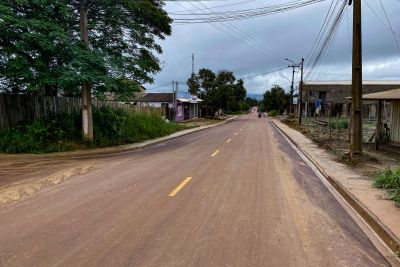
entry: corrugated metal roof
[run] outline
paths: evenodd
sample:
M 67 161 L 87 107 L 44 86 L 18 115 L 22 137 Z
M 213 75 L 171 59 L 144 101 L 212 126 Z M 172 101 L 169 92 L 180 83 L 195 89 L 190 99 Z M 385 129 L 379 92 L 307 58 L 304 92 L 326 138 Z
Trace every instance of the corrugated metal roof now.
M 174 96 L 174 94 L 172 93 L 146 93 L 145 95 L 137 99 L 136 101 L 141 102 L 173 102 Z
M 381 92 L 366 94 L 362 96 L 363 100 L 400 100 L 400 87 L 399 89 L 395 89 Z
M 352 81 L 350 80 L 325 80 L 315 81 L 309 80 L 311 81 L 304 81 L 303 83 L 306 85 L 351 85 Z M 400 85 L 400 80 L 363 80 L 362 84 L 365 85 Z

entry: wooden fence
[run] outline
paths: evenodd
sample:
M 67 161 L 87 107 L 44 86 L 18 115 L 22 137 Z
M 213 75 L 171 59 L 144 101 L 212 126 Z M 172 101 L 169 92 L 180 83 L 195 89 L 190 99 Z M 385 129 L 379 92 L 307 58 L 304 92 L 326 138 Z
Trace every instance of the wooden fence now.
M 58 97 L 35 95 L 0 94 L 0 130 L 11 128 L 21 123 L 33 121 L 35 119 L 44 118 L 48 115 L 53 113 L 68 112 L 79 112 L 81 109 L 81 98 L 73 97 Z M 158 108 L 142 106 L 139 106 L 112 101 L 108 101 L 92 100 L 92 106 L 99 107 L 107 106 L 116 109 L 123 109 L 131 113 L 148 114 L 156 114 L 163 115 L 163 108 Z

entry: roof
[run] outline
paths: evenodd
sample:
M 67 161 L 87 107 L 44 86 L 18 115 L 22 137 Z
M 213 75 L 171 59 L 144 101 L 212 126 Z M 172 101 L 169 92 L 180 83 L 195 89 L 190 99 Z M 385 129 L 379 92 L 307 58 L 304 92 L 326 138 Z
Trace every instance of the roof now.
M 349 80 L 319 80 L 315 81 L 309 80 L 311 81 L 304 81 L 303 84 L 306 85 L 351 85 L 353 81 Z M 400 87 L 400 80 L 363 80 L 362 84 L 365 85 L 399 85 Z
M 362 97 L 363 100 L 400 100 L 400 87 L 399 89 L 395 89 L 381 92 L 366 94 L 365 93 Z
M 141 97 L 136 100 L 138 102 L 159 102 L 163 103 L 168 102 L 173 102 L 174 98 L 174 94 L 172 93 L 146 93 Z

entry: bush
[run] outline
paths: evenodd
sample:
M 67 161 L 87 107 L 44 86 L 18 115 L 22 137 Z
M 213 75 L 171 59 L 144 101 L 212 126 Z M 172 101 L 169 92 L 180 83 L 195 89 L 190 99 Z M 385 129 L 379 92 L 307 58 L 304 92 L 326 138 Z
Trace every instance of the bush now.
M 48 118 L 36 120 L 29 124 L 23 125 L 4 131 L 0 132 L 0 152 L 11 153 L 27 153 L 56 152 L 74 150 L 79 146 L 86 147 L 102 147 L 128 143 L 137 142 L 170 134 L 187 127 L 183 125 L 174 123 L 166 123 L 159 115 L 153 114 L 131 114 L 121 109 L 114 110 L 108 107 L 103 107 L 99 108 L 93 108 L 93 116 L 94 138 L 93 143 L 82 144 L 81 139 L 81 117 L 80 113 L 63 113 L 50 115 Z
M 333 119 L 330 124 L 330 128 L 335 129 L 348 129 L 349 125 L 349 121 L 345 118 L 340 118 L 337 122 Z
M 30 124 L 20 125 L 14 128 L 0 132 L 0 152 L 12 153 L 33 152 L 43 152 L 66 151 L 75 149 L 75 145 L 71 141 L 80 136 L 80 132 L 77 127 L 78 123 L 80 120 L 79 114 L 75 113 L 61 113 L 49 115 L 49 118 L 36 120 Z
M 272 117 L 276 117 L 276 116 L 280 115 L 280 112 L 277 110 L 272 110 L 268 112 L 268 116 Z
M 393 171 L 392 169 L 388 168 L 382 173 L 375 178 L 373 182 L 373 185 L 378 188 L 387 190 L 388 191 L 391 198 L 391 199 L 395 201 L 397 206 L 400 206 L 400 167 L 399 167 Z

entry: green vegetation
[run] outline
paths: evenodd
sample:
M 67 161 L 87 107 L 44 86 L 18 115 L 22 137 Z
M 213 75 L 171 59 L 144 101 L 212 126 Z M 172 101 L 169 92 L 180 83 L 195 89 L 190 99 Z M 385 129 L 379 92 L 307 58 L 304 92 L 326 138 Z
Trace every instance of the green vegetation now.
M 398 251 L 397 251 L 394 253 L 397 258 L 400 258 L 400 250 Z
M 391 199 L 395 201 L 397 206 L 400 207 L 400 167 L 396 168 L 398 169 L 393 170 L 389 168 L 388 168 L 382 173 L 375 178 L 373 182 L 373 185 L 378 188 L 387 190 Z
M 171 34 L 171 19 L 163 8 L 164 2 L 160 0 L 149 0 L 135 1 L 117 0 L 85 1 L 88 14 L 89 50 L 85 48 L 80 38 L 80 10 L 81 0 L 60 1 L 48 0 L 16 0 L 14 1 L 0 1 L 0 91 L 9 91 L 17 93 L 30 93 L 50 95 L 54 96 L 60 93 L 67 96 L 75 96 L 80 94 L 79 84 L 85 81 L 91 83 L 93 92 L 99 96 L 106 92 L 112 92 L 122 100 L 130 96 L 133 92 L 138 90 L 138 84 L 152 82 L 153 74 L 161 70 L 160 63 L 156 55 L 162 52 L 161 46 L 156 41 L 162 39 Z
M 290 95 L 285 93 L 284 89 L 277 85 L 274 86 L 274 87 L 269 90 L 265 92 L 264 97 L 262 103 L 262 111 L 266 110 L 268 112 L 272 111 L 276 111 L 280 114 L 283 114 L 284 110 L 288 107 L 289 103 Z
M 190 93 L 199 96 L 204 101 L 202 104 L 205 108 L 205 114 L 208 118 L 209 115 L 213 116 L 220 108 L 226 113 L 236 112 L 250 109 L 249 103 L 253 103 L 245 100 L 247 92 L 244 86 L 243 80 L 240 79 L 236 81 L 236 78 L 231 71 L 221 71 L 216 74 L 212 71 L 208 69 L 203 68 L 199 70 L 198 74 L 194 74 L 188 79 L 187 83 Z
M 151 114 L 131 114 L 121 109 L 115 110 L 107 107 L 93 108 L 94 130 L 95 137 L 93 143 L 81 143 L 81 123 L 80 113 L 66 113 L 54 114 L 45 119 L 36 120 L 29 124 L 19 126 L 15 128 L 0 132 L 0 152 L 7 153 L 30 153 L 53 152 L 67 151 L 74 150 L 78 148 L 101 147 L 137 142 L 170 134 L 187 127 L 186 126 L 174 123 L 166 123 L 159 115 Z
M 340 118 L 337 122 L 336 119 L 332 119 L 331 123 L 330 124 L 330 128 L 335 129 L 347 129 L 349 126 L 349 122 L 347 118 Z
M 272 111 L 268 111 L 268 116 L 273 117 L 275 117 L 281 114 L 280 113 L 278 110 L 270 110 Z

